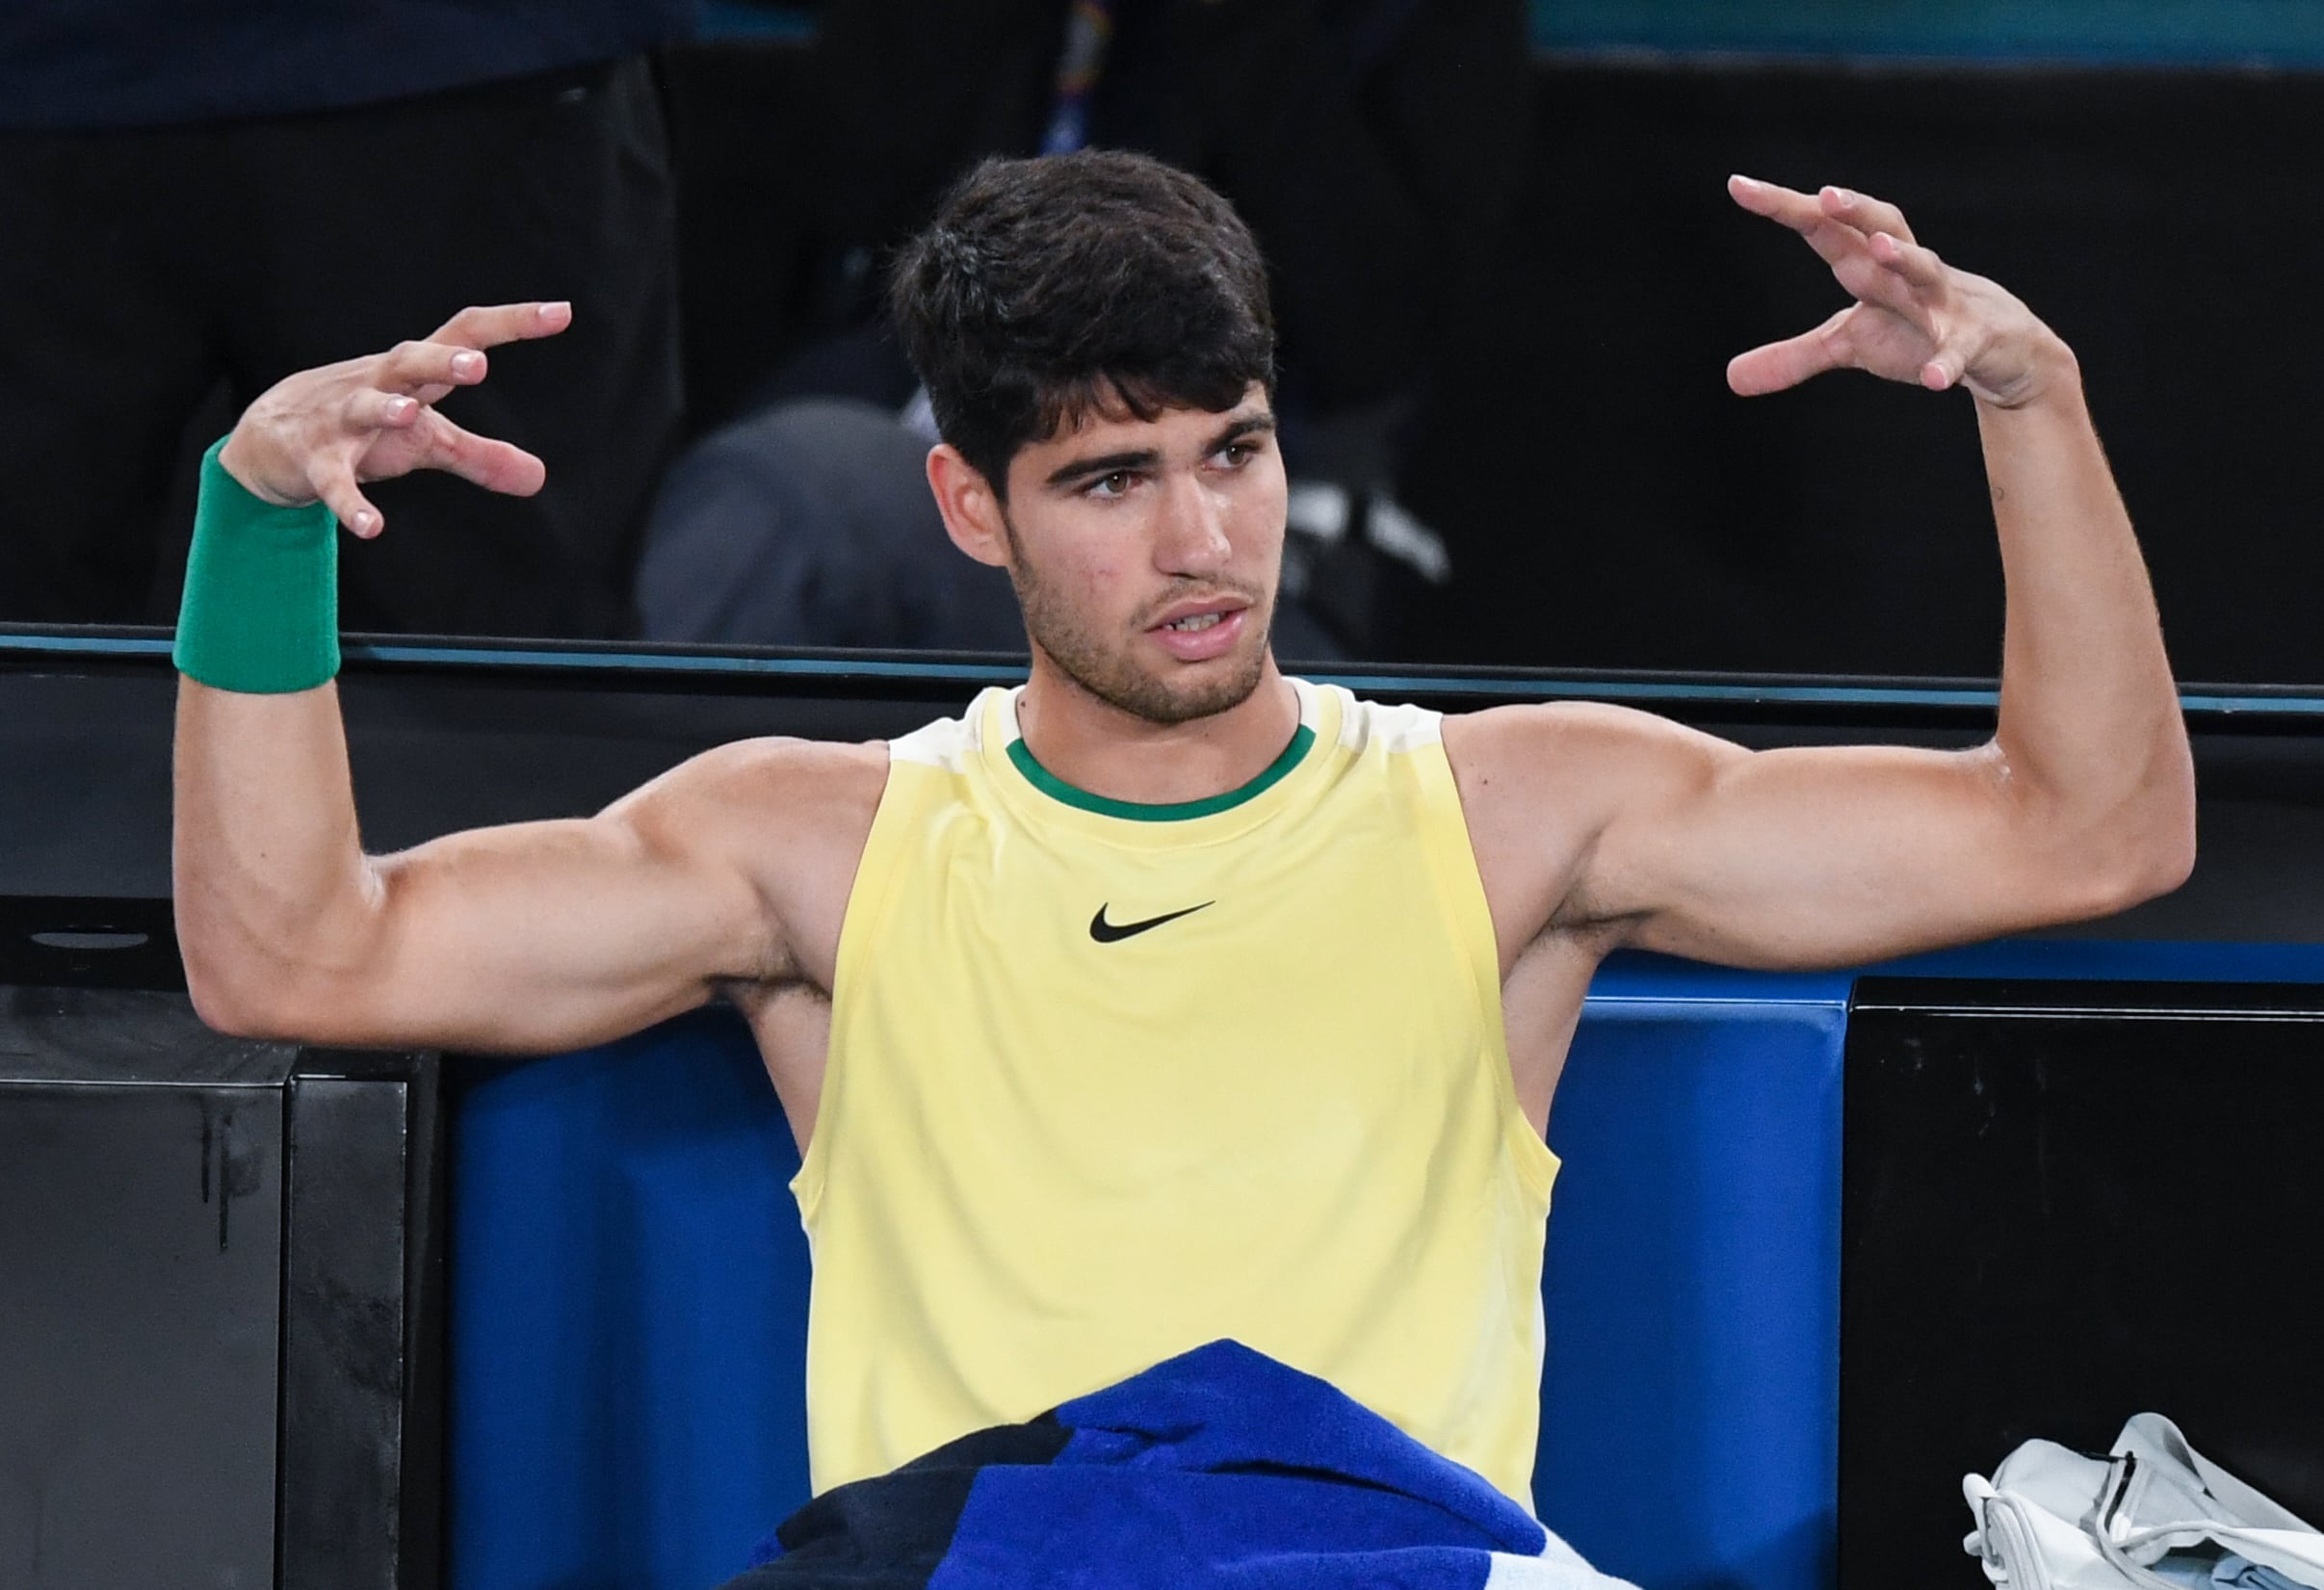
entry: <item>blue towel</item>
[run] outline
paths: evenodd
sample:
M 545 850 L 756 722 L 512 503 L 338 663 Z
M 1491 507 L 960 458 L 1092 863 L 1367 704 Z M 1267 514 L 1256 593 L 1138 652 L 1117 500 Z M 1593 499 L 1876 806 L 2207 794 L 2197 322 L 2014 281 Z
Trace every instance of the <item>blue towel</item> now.
M 1326 1384 L 1233 1342 L 1214 1342 L 1026 1423 L 973 1433 L 886 1475 L 828 1491 L 781 1525 L 733 1590 L 839 1585 L 859 1590 L 1620 1590 L 1476 1473 L 1431 1451 Z

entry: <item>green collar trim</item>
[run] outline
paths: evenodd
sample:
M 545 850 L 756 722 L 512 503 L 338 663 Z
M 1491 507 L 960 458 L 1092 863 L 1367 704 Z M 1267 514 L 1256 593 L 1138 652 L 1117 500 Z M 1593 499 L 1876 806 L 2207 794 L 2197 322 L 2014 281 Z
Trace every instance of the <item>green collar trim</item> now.
M 1065 804 L 1107 817 L 1141 821 L 1178 821 L 1227 812 L 1253 799 L 1281 781 L 1301 762 L 1316 741 L 1315 729 L 1302 722 L 1282 753 L 1268 767 L 1244 785 L 1220 795 L 1183 802 L 1146 803 L 1125 801 L 1094 795 L 1064 782 L 1039 764 L 1020 736 L 1007 744 L 1007 756 L 1027 780 L 1042 793 Z

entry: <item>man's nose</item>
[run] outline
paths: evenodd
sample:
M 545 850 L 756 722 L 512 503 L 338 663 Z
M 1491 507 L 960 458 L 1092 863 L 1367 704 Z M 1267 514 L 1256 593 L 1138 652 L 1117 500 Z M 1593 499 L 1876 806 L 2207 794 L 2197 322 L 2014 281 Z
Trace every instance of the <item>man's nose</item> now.
M 1168 480 L 1162 498 L 1156 555 L 1162 572 L 1174 574 L 1210 574 L 1225 566 L 1233 550 L 1227 534 L 1228 507 L 1222 495 L 1197 477 L 1180 476 Z

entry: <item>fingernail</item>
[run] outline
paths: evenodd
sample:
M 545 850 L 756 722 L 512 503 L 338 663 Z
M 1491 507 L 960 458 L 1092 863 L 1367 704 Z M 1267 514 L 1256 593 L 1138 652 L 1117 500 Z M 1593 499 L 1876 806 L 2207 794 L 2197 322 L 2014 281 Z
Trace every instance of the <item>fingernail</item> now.
M 1830 190 L 1837 202 L 1843 206 L 1853 205 L 1856 201 L 1856 195 L 1850 191 L 1843 188 L 1835 187 Z
M 378 523 L 378 516 L 372 511 L 364 510 L 357 513 L 351 528 L 358 536 L 368 537 L 375 533 Z
M 571 307 L 569 300 L 557 300 L 540 305 L 539 316 L 544 320 L 557 318 L 561 315 L 570 315 Z
M 482 368 L 483 360 L 481 355 L 473 352 L 464 352 L 455 355 L 452 365 L 455 375 L 473 376 Z
M 1740 173 L 1732 173 L 1730 179 L 1731 183 L 1755 191 L 1763 186 L 1759 180 Z
M 399 422 L 408 417 L 416 408 L 415 401 L 407 397 L 399 396 L 390 399 L 385 407 L 386 415 L 390 420 Z

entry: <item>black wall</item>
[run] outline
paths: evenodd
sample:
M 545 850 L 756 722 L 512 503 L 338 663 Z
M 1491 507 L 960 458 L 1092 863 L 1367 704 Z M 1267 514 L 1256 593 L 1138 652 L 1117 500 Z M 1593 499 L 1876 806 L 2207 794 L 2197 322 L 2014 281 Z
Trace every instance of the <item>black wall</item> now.
M 428 1056 L 314 1050 L 234 1039 L 206 1030 L 187 1003 L 166 900 L 23 899 L 0 892 L 0 1582 L 14 1590 L 197 1584 L 219 1590 L 433 1590 L 441 1583 L 444 1159 L 435 1068 Z
M 1441 602 L 1418 604 L 1403 653 L 1415 659 L 1573 666 L 1991 675 L 1998 664 L 2000 594 L 1970 401 L 1836 377 L 1800 393 L 1746 403 L 1726 393 L 1723 365 L 1736 351 L 1815 326 L 1842 301 L 1821 267 L 1796 241 L 1732 208 L 1722 180 L 1737 169 L 1799 186 L 1836 181 L 1898 200 L 1932 248 L 2012 287 L 2074 344 L 2153 565 L 2182 679 L 2317 683 L 2324 663 L 2308 611 L 2324 560 L 2312 525 L 2324 456 L 2312 440 L 2324 346 L 2324 196 L 2311 171 L 2324 134 L 2324 74 L 1542 61 L 1527 193 L 1486 292 L 1464 316 L 1406 461 L 1402 496 L 1453 544 L 1457 579 Z M 695 421 L 721 419 L 792 345 L 811 249 L 798 217 L 817 171 L 817 130 L 796 109 L 800 47 L 725 43 L 680 53 L 670 63 Z
M 1945 1565 L 1971 1522 L 1958 1488 L 1963 1473 L 1989 1474 L 2018 1444 L 2036 1437 L 2103 1453 L 2131 1414 L 2155 1410 L 2176 1421 L 2196 1448 L 2307 1519 L 2324 1516 L 2324 1381 L 2304 1285 L 2324 1234 L 2324 1185 L 2312 1172 L 2313 1125 L 2324 1091 L 2324 1004 L 2315 989 L 2221 985 L 2021 984 L 1871 978 L 1859 984 L 1847 1031 L 1843 1188 L 1840 1582 L 1846 1585 L 1975 1583 L 1973 1569 Z
M 771 733 L 845 740 L 892 736 L 958 710 L 979 684 L 1016 678 L 1018 665 L 928 665 L 927 674 L 898 673 L 896 660 L 840 653 L 803 662 L 614 652 L 571 667 L 502 662 L 494 651 L 446 652 L 437 663 L 381 663 L 357 639 L 339 682 L 366 845 L 382 853 L 466 826 L 590 813 L 694 753 L 729 740 Z M 136 657 L 59 657 L 0 635 L 0 896 L 167 898 L 170 890 L 170 750 L 175 678 L 161 641 Z M 2275 713 L 2206 706 L 2190 712 L 2200 794 L 2201 860 L 2185 888 L 2116 918 L 2059 930 L 2060 936 L 2164 941 L 2324 943 L 2324 746 L 2315 701 L 2284 700 Z M 1457 712 L 1525 698 L 1619 699 L 1749 745 L 1882 743 L 1964 746 L 1992 733 L 1989 706 L 1915 706 L 1818 688 L 1803 694 L 1779 681 L 1495 679 L 1452 672 L 1345 670 L 1338 675 L 1363 694 Z

